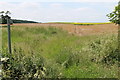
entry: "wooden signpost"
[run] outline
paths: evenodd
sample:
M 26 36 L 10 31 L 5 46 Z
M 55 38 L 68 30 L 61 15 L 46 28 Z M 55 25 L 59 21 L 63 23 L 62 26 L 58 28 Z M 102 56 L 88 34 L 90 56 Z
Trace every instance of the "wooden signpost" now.
M 3 20 L 7 20 L 8 33 L 8 50 L 10 54 L 12 53 L 11 44 L 11 31 L 10 30 L 11 18 L 12 17 L 8 16 L 8 14 L 12 14 L 8 11 L 4 12 L 5 11 L 1 11 L 0 14 L 3 14 L 1 15 L 3 19 L 1 20 L 5 19 Z M 4 23 L 3 21 L 1 22 L 5 24 L 6 24 L 6 22 Z M 4 14 L 6 15 L 3 15 Z
M 10 26 L 11 22 L 10 24 L 11 20 L 10 22 L 10 17 L 7 15 L 5 16 L 7 20 L 8 32 L 8 48 L 10 55 L 12 53 L 11 46 L 11 33 Z

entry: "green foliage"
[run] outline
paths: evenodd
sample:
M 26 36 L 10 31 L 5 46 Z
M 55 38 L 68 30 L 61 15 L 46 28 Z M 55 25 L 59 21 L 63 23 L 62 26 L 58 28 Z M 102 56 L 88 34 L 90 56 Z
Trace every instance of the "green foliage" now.
M 7 18 L 11 18 L 7 15 L 12 13 L 9 12 L 11 11 L 6 11 L 5 13 L 5 11 L 1 11 L 0 14 L 1 14 L 0 17 L 0 24 L 7 24 Z
M 18 79 L 22 80 L 23 79 L 31 79 L 38 78 L 40 79 L 46 76 L 46 68 L 44 66 L 44 62 L 43 58 L 39 55 L 40 56 L 34 55 L 32 57 L 32 54 L 34 53 L 29 53 L 31 56 L 25 56 L 24 52 L 20 49 L 18 49 L 14 48 L 14 50 L 13 54 L 8 56 L 8 55 L 5 54 L 7 53 L 2 54 L 2 57 L 8 57 L 9 59 L 9 61 L 5 62 L 3 60 L 2 64 L 3 62 L 3 73 L 2 71 L 3 78 Z
M 119 51 L 118 48 L 117 43 L 118 45 L 117 36 L 113 35 L 112 36 L 108 35 L 110 36 L 106 35 L 108 36 L 99 37 L 96 39 L 92 41 L 83 47 L 82 50 L 79 51 L 77 56 L 79 60 L 79 61 L 78 65 L 73 64 L 73 65 L 68 67 L 68 69 L 65 69 L 63 73 L 64 73 L 64 76 L 65 74 L 67 78 L 71 78 L 71 77 L 75 78 L 77 77 L 82 78 L 80 77 L 85 78 L 89 78 L 87 77 L 92 78 L 104 77 L 108 76 L 106 77 L 110 77 L 113 75 L 111 74 L 105 73 L 107 72 L 105 71 L 110 72 L 110 68 L 113 68 L 109 66 L 115 66 L 116 65 L 116 69 L 119 66 L 117 65 L 118 63 L 120 67 L 120 60 L 118 60 Z M 76 61 L 75 62 L 76 57 L 73 56 L 71 57 L 74 58 L 74 64 Z M 111 70 L 113 74 L 117 74 L 116 73 Z M 68 57 L 69 59 L 69 55 L 66 59 L 66 61 Z M 109 67 L 109 68 L 107 68 L 105 67 Z M 115 70 L 119 71 L 117 69 Z M 62 58 L 63 54 L 61 57 Z M 114 70 L 115 68 L 115 67 L 114 68 Z
M 110 21 L 117 24 L 120 24 L 120 1 L 119 1 L 117 6 L 116 6 L 114 11 L 107 15 L 108 16 Z
M 7 22 L 7 21 L 3 15 L 1 15 L 0 22 L 2 24 L 6 24 Z
M 118 62 L 118 56 L 119 52 L 118 47 L 117 43 L 118 45 L 117 36 L 108 36 L 110 37 L 106 37 L 103 39 L 98 39 L 91 43 L 90 42 L 89 50 L 90 54 L 93 54 L 93 58 L 91 60 L 95 62 L 102 62 L 108 65 L 112 65 L 116 63 L 114 62 Z
M 2 49 L 3 53 L 2 54 L 2 58 L 7 57 L 10 59 L 7 63 L 8 66 L 4 68 L 3 66 L 3 70 L 4 78 L 15 78 L 15 77 L 20 79 L 24 78 L 28 79 L 38 78 L 36 79 L 49 78 L 117 78 L 118 76 L 118 65 L 117 65 L 119 61 L 117 57 L 117 55 L 119 52 L 117 47 L 118 43 L 117 40 L 117 36 L 116 34 L 112 35 L 111 34 L 107 35 L 81 36 L 82 37 L 69 34 L 67 32 L 60 29 L 54 28 L 50 28 L 30 27 L 30 28 L 15 26 L 17 27 L 12 27 L 12 47 L 13 53 L 12 55 L 8 55 L 6 47 L 7 43 L 7 30 L 5 27 L 3 30 L 2 39 L 3 37 Z
M 81 58 L 79 57 L 81 57 L 79 52 L 76 52 L 72 50 L 70 50 L 66 48 L 67 49 L 62 50 L 61 52 L 56 55 L 55 59 L 56 63 L 58 63 L 62 65 L 63 67 L 68 68 L 73 65 L 77 65 L 75 66 L 79 65 Z

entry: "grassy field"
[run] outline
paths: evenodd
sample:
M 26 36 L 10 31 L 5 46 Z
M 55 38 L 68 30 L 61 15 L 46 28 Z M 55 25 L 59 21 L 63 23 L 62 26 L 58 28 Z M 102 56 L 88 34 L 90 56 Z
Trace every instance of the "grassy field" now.
M 13 60 L 10 61 L 12 66 L 12 68 L 7 69 L 4 73 L 4 77 L 10 77 L 11 75 L 14 77 L 16 76 L 20 78 L 22 77 L 29 78 L 80 78 L 117 78 L 118 76 L 118 57 L 117 59 L 118 50 L 117 43 L 118 45 L 117 38 L 117 33 L 113 31 L 112 33 L 97 34 L 91 35 L 86 35 L 80 36 L 76 34 L 71 34 L 65 29 L 61 28 L 57 28 L 51 25 L 48 25 L 48 27 L 44 27 L 44 24 L 38 25 L 34 25 L 34 27 L 30 27 L 23 25 L 17 25 L 17 24 L 12 26 L 11 30 L 12 40 L 12 53 Z M 7 29 L 8 28 L 4 27 L 2 33 L 2 40 L 3 38 L 2 48 L 3 54 L 1 55 L 8 57 L 7 50 Z

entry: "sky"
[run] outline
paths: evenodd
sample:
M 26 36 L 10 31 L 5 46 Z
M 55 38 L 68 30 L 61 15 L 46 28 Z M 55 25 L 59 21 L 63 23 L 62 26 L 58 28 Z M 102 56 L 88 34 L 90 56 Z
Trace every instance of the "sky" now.
M 7 10 L 11 12 L 13 14 L 9 15 L 14 19 L 19 19 L 30 20 L 40 22 L 107 22 L 109 21 L 107 16 L 105 15 L 113 11 L 115 6 L 117 5 L 118 0 L 48 0 L 16 0 L 0 0 L 0 11 L 7 11 Z

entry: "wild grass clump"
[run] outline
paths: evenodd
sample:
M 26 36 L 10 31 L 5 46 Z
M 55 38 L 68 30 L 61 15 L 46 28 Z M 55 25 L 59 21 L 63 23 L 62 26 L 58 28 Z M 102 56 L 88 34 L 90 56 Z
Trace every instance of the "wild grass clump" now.
M 75 51 L 68 49 L 70 48 L 66 48 L 64 49 L 59 53 L 56 55 L 55 59 L 56 63 L 58 63 L 63 66 L 63 67 L 68 68 L 73 65 L 79 65 L 81 57 L 80 59 L 80 55 L 79 52 L 75 52 Z

